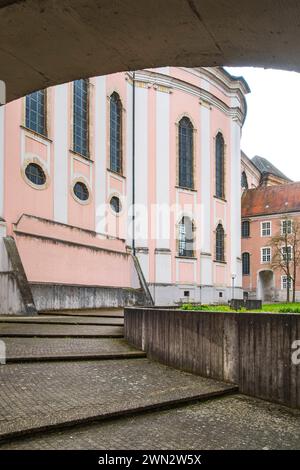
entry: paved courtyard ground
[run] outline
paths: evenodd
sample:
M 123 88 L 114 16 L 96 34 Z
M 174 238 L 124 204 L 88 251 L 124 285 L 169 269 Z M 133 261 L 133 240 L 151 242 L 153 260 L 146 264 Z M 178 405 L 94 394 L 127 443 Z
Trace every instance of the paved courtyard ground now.
M 0 445 L 0 450 L 35 449 L 53 450 L 62 449 L 96 449 L 100 450 L 111 449 L 176 449 L 180 450 L 235 449 L 300 449 L 299 427 L 300 423 L 300 416 L 292 413 L 276 405 L 239 395 L 234 395 L 208 401 L 180 408 L 143 414 L 138 416 L 81 426 L 18 440 Z
M 117 311 L 111 318 L 108 312 L 97 311 L 82 315 L 65 314 L 27 318 L 0 318 L 0 339 L 6 343 L 8 364 L 0 367 L 0 449 L 204 449 L 300 449 L 300 411 L 290 410 L 276 405 L 237 394 L 237 388 L 231 385 L 186 373 L 149 360 L 144 353 L 128 345 L 122 336 L 122 315 Z

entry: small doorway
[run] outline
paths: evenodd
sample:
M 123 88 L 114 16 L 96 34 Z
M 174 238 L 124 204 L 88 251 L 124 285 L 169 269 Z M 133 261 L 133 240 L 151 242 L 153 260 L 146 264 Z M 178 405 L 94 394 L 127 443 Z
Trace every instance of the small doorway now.
M 260 299 L 264 302 L 270 302 L 274 301 L 275 297 L 274 286 L 274 274 L 272 270 L 263 270 L 258 273 L 258 284 L 257 295 L 258 299 Z

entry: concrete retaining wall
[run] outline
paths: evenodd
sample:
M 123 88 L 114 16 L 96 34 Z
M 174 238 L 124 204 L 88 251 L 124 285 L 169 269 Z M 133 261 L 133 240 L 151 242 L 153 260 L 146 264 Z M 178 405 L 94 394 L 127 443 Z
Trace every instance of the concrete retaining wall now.
M 84 286 L 52 284 L 31 283 L 31 289 L 33 296 L 35 305 L 38 311 L 47 310 L 74 309 L 81 309 L 130 306 L 137 305 L 145 305 L 146 301 L 145 292 L 141 289 L 122 288 L 91 286 Z
M 238 384 L 242 393 L 294 407 L 300 408 L 300 365 L 292 364 L 292 345 L 295 340 L 300 340 L 300 315 L 284 314 L 250 314 L 211 312 L 195 312 L 151 309 L 125 308 L 125 337 L 132 344 L 144 350 L 149 357 L 171 366 L 201 375 Z

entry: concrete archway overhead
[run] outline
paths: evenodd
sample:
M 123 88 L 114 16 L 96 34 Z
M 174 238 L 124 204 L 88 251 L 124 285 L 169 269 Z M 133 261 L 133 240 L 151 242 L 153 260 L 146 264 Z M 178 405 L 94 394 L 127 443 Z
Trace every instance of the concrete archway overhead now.
M 34 90 L 80 78 L 121 71 L 168 65 L 181 66 L 252 65 L 300 71 L 300 2 L 296 0 L 245 0 L 241 2 L 229 0 L 134 0 L 0 0 L 0 78 L 6 82 L 8 102 Z

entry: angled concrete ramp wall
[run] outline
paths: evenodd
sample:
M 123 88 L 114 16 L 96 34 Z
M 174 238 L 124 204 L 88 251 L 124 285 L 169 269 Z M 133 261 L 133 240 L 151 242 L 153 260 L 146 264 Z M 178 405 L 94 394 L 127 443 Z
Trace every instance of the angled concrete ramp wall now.
M 30 290 L 25 273 L 16 248 L 14 240 L 9 237 L 6 237 L 6 228 L 5 223 L 0 222 L 0 314 L 22 314 L 35 313 L 35 310 Z

